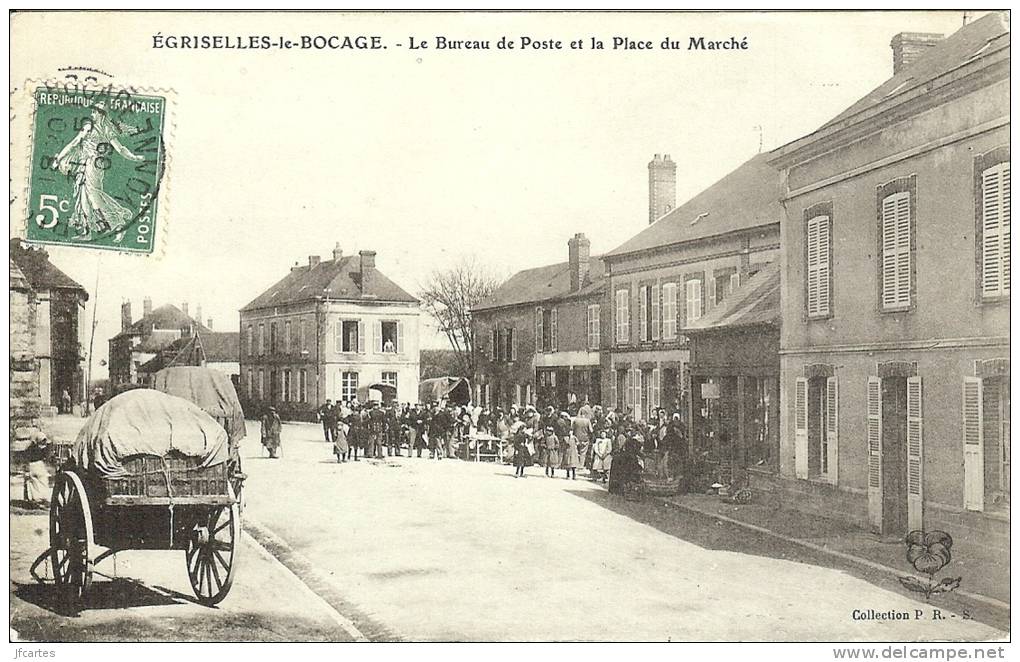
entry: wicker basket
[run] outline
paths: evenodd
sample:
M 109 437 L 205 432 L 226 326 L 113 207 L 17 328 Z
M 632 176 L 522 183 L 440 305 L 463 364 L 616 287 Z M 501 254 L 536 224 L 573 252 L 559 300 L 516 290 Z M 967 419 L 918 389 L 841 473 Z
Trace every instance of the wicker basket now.
M 166 497 L 224 496 L 229 494 L 227 484 L 227 463 L 222 463 L 201 469 L 199 458 L 171 454 L 166 456 L 138 455 L 127 458 L 123 464 L 129 475 L 104 479 L 108 495 L 115 496 Z

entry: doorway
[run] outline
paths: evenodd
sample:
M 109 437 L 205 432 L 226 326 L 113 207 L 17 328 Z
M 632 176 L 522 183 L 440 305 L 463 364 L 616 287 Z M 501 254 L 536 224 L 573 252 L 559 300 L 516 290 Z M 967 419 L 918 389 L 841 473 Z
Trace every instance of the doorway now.
M 908 524 L 907 444 L 907 381 L 905 377 L 886 377 L 881 380 L 882 398 L 882 520 L 881 533 L 885 535 L 902 535 L 907 532 Z

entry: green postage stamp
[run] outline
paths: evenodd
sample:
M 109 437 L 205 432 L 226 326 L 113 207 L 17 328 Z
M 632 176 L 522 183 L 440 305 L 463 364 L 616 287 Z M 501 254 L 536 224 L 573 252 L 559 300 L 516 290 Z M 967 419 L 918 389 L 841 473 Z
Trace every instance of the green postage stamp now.
M 29 185 L 27 241 L 39 243 L 69 245 L 147 254 L 153 252 L 157 237 L 159 193 L 165 167 L 165 144 L 163 139 L 167 109 L 167 98 L 121 90 L 62 89 L 56 86 L 41 86 L 32 91 L 35 108 Z

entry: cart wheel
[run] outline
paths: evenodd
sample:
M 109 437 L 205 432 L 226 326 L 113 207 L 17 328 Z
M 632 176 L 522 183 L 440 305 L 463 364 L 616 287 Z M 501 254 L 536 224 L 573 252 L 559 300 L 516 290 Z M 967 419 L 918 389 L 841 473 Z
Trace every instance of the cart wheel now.
M 74 610 L 79 606 L 83 595 L 91 586 L 93 575 L 94 563 L 90 555 L 94 542 L 92 517 L 87 495 L 79 477 L 73 471 L 62 471 L 57 475 L 50 504 L 50 557 L 55 583 L 60 590 L 66 606 Z
M 186 554 L 188 573 L 192 587 L 199 601 L 203 604 L 209 606 L 215 605 L 225 598 L 232 584 L 237 557 L 237 546 L 240 536 L 240 511 L 239 502 L 235 501 L 231 506 L 215 506 L 209 512 L 207 518 L 193 527 Z

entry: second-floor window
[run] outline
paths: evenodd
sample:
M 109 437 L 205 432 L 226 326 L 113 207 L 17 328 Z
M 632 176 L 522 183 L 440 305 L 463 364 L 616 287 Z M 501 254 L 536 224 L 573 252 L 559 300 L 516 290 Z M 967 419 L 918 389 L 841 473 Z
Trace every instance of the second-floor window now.
M 553 352 L 557 351 L 558 340 L 557 335 L 557 308 L 544 308 L 538 307 L 535 312 L 536 318 L 536 349 L 540 352 Z
M 278 353 L 279 349 L 278 344 L 277 329 L 277 325 L 274 321 L 270 325 L 270 353 L 274 354 Z
M 981 187 L 979 200 L 981 221 L 980 226 L 981 235 L 980 246 L 980 290 L 982 297 L 990 298 L 1010 295 L 1010 163 L 1006 161 L 985 169 L 981 174 Z
M 515 361 L 517 358 L 517 341 L 515 331 L 513 327 L 504 329 L 504 360 L 511 362 Z
M 897 310 L 909 308 L 911 304 L 912 288 L 912 248 L 911 195 L 909 191 L 901 191 L 884 197 L 881 201 L 880 267 L 881 305 L 882 310 Z
M 600 345 L 600 304 L 592 304 L 587 306 L 587 345 L 589 349 L 598 349 Z
M 500 353 L 499 349 L 500 341 L 500 336 L 498 328 L 493 328 L 491 332 L 490 357 L 490 360 L 495 362 L 500 360 Z
M 289 353 L 293 350 L 292 344 L 291 321 L 287 320 L 284 325 L 284 351 Z
M 299 348 L 302 352 L 307 350 L 306 337 L 306 319 L 301 319 L 299 323 Z
M 265 355 L 265 325 L 260 322 L 258 329 L 258 351 L 259 355 Z
M 824 317 L 829 315 L 830 309 L 831 217 L 827 215 L 818 215 L 808 219 L 806 229 L 806 305 L 808 317 Z
M 616 343 L 622 343 L 629 342 L 630 329 L 629 308 L 629 290 L 625 289 L 616 290 L 615 298 L 615 323 Z
M 399 353 L 403 351 L 403 341 L 402 324 L 397 321 L 379 321 L 376 326 L 376 351 L 383 353 Z
M 644 342 L 657 340 L 659 336 L 659 285 L 646 285 L 639 288 L 638 312 L 639 316 L 639 339 Z
M 364 341 L 362 325 L 358 320 L 338 320 L 336 327 L 335 350 L 339 353 L 355 353 L 364 351 Z
M 688 325 L 697 320 L 702 316 L 702 281 L 696 278 L 685 281 L 685 311 L 686 322 Z
M 248 325 L 246 331 L 246 347 L 248 356 L 252 356 L 254 353 L 254 336 L 253 329 L 252 325 Z M 249 396 L 251 395 L 249 392 Z
M 662 334 L 663 340 L 669 341 L 677 339 L 677 285 L 674 281 L 662 284 Z

